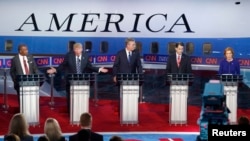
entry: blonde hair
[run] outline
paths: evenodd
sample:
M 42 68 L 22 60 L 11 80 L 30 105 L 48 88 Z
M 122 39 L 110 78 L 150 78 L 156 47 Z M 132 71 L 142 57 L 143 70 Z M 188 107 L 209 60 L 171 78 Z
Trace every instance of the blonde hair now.
M 83 127 L 91 127 L 92 119 L 92 115 L 91 114 L 86 112 L 87 113 L 82 113 L 80 117 L 80 125 Z
M 80 48 L 82 48 L 82 44 L 80 43 L 76 43 L 73 45 L 73 49 Z
M 62 136 L 62 134 L 60 126 L 57 120 L 53 118 L 47 118 L 47 119 L 44 126 L 44 131 L 47 136 L 49 139 L 49 141 L 55 141 L 59 140 Z
M 225 47 L 224 54 L 225 56 L 226 54 L 227 51 L 231 51 L 232 55 L 234 55 L 234 51 L 232 47 L 227 47 L 226 49 Z
M 25 136 L 30 135 L 30 134 L 28 130 L 28 124 L 23 114 L 22 113 L 18 113 L 18 114 L 13 115 L 12 119 L 10 120 L 9 129 L 8 133 L 11 134 L 16 134 L 16 135 L 20 137 L 18 138 L 23 138 Z

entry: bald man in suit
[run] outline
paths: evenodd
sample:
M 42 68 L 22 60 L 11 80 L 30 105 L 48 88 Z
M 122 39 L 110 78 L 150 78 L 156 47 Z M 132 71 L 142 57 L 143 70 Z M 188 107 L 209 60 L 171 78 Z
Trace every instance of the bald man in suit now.
M 17 91 L 18 100 L 19 106 L 20 104 L 20 90 L 19 82 L 17 80 L 17 75 L 25 75 L 34 74 L 38 74 L 38 72 L 39 72 L 35 61 L 32 55 L 28 54 L 28 49 L 27 45 L 23 44 L 20 44 L 18 47 L 18 51 L 19 53 L 13 57 L 11 61 L 10 74 L 13 81 L 15 90 Z M 25 65 L 27 66 L 27 70 L 25 70 Z
M 175 47 L 176 53 L 173 54 L 168 57 L 166 70 L 168 74 L 175 73 L 192 73 L 191 61 L 189 56 L 183 53 L 183 48 L 184 44 L 179 42 L 180 43 L 176 43 Z

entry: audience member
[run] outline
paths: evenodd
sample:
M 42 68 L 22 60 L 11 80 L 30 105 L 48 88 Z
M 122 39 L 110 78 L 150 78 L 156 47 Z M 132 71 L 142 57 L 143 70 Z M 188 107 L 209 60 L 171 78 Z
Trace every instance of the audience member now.
M 49 138 L 45 135 L 43 135 L 39 137 L 37 141 L 49 141 Z
M 109 141 L 125 141 L 119 136 L 115 135 L 111 137 Z
M 246 116 L 241 116 L 238 120 L 238 125 L 250 125 L 249 118 Z
M 81 129 L 77 134 L 70 136 L 69 137 L 69 141 L 86 141 L 84 140 L 89 141 L 103 141 L 103 135 L 98 134 L 92 131 L 91 132 L 92 122 L 92 115 L 89 113 L 83 113 L 82 115 L 81 113 L 80 120 Z
M 44 126 L 44 132 L 48 138 L 49 140 L 50 141 L 65 141 L 65 137 L 62 136 L 62 134 L 60 126 L 57 120 L 53 118 L 47 118 L 47 119 Z
M 33 136 L 30 135 L 28 128 L 28 124 L 23 114 L 22 113 L 18 113 L 18 114 L 13 115 L 12 119 L 10 121 L 8 134 L 15 134 L 19 137 L 21 141 L 34 141 Z
M 9 134 L 4 136 L 4 141 L 20 141 L 20 137 L 19 139 L 18 135 L 14 134 Z

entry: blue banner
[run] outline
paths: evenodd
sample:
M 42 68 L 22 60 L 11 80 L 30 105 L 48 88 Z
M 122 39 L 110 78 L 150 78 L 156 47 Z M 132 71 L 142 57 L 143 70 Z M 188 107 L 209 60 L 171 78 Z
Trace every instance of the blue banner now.
M 38 67 L 56 66 L 60 65 L 63 61 L 64 60 L 64 56 L 55 56 L 49 57 L 36 57 L 34 58 L 36 63 Z M 219 57 L 208 57 L 204 56 L 204 57 L 191 56 L 191 62 L 192 64 L 211 65 L 219 65 L 222 59 L 224 59 L 223 57 L 217 58 Z M 168 55 L 147 54 L 146 54 L 145 55 L 144 53 L 143 58 L 144 63 L 152 63 L 152 64 L 156 63 L 165 64 L 167 63 Z M 88 57 L 91 63 L 113 63 L 115 60 L 116 55 L 97 55 L 95 56 L 93 55 Z M 0 58 L 0 68 L 10 68 L 11 64 L 11 58 Z M 241 58 L 237 60 L 239 60 L 240 66 L 249 67 L 250 65 L 250 59 L 246 58 Z

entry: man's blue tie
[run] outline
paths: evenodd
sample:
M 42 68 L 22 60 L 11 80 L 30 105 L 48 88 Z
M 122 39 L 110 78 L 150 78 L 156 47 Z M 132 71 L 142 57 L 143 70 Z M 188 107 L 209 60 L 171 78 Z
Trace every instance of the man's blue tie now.
M 79 57 L 77 57 L 76 66 L 78 75 L 79 74 L 81 73 L 81 61 Z

